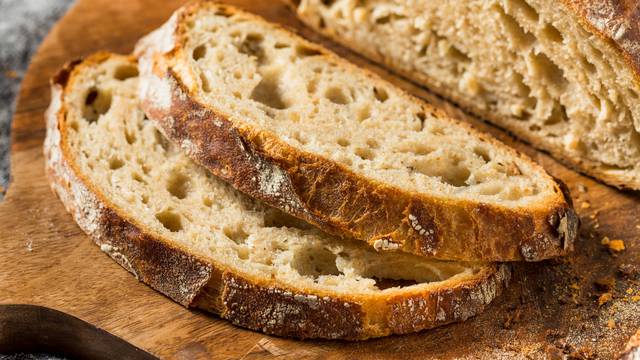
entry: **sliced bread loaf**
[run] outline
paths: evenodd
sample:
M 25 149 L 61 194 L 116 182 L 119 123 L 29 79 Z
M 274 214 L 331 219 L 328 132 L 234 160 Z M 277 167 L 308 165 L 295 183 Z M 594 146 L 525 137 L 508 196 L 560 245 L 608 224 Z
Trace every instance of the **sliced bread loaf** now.
M 139 279 L 182 305 L 212 311 L 238 325 L 272 334 L 302 338 L 358 339 L 411 332 L 469 318 L 481 311 L 502 291 L 510 276 L 509 266 L 480 263 L 458 263 L 424 259 L 410 254 L 378 254 L 363 243 L 331 237 L 296 219 L 243 195 L 195 164 L 159 133 L 138 106 L 136 62 L 128 57 L 101 53 L 67 67 L 53 81 L 52 103 L 47 115 L 46 164 L 50 184 L 80 227 L 110 256 Z
M 310 26 L 337 41 L 452 100 L 469 110 L 514 133 L 536 146 L 547 151 L 577 169 L 618 187 L 640 189 L 640 59 L 640 8 L 637 2 L 573 0 L 430 1 L 424 0 L 411 1 L 291 0 L 299 17 Z
M 140 55 L 141 73 L 140 93 L 143 109 L 172 142 L 179 144 L 189 156 L 243 192 L 332 233 L 363 240 L 379 251 L 402 251 L 446 260 L 534 261 L 566 254 L 573 247 L 578 221 L 567 194 L 539 165 L 490 137 L 452 119 L 431 106 L 407 94 L 369 72 L 356 67 L 324 49 L 258 17 L 224 5 L 203 1 L 184 6 L 161 28 L 140 41 L 136 51 Z

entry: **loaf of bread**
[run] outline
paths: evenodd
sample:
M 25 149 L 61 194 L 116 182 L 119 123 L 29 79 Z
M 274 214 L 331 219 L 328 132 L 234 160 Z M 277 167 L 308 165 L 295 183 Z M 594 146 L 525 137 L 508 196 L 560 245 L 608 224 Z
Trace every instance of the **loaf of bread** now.
M 639 82 L 640 60 L 640 6 L 634 1 L 549 0 L 445 1 L 414 0 L 410 1 L 373 0 L 369 1 L 337 0 L 289 0 L 300 18 L 313 28 L 334 40 L 454 101 L 463 107 L 509 131 L 581 171 L 620 188 L 640 189 L 640 86 Z
M 401 253 L 378 253 L 361 242 L 329 236 L 294 218 L 245 196 L 194 163 L 158 131 L 139 108 L 136 94 L 138 70 L 134 58 L 100 53 L 66 67 L 54 80 L 51 106 L 48 111 L 45 150 L 47 173 L 52 187 L 81 228 L 110 256 L 139 279 L 182 305 L 214 312 L 237 325 L 271 334 L 304 338 L 357 339 L 413 332 L 456 321 L 462 321 L 480 312 L 502 291 L 510 276 L 508 265 L 444 262 Z
M 532 261 L 563 255 L 572 250 L 579 222 L 562 188 L 542 168 L 523 155 L 404 92 L 366 70 L 354 66 L 325 49 L 260 18 L 225 5 L 200 0 L 179 9 L 164 26 L 140 41 L 135 52 L 141 56 L 140 98 L 143 109 L 171 141 L 180 145 L 187 155 L 241 191 L 334 234 L 365 241 L 379 251 L 402 251 L 445 260 Z

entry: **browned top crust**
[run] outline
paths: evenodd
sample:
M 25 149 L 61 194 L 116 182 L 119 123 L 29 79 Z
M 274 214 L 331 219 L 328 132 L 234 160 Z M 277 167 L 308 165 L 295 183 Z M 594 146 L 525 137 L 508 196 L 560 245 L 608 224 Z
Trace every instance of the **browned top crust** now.
M 263 279 L 222 266 L 213 259 L 192 253 L 189 248 L 169 240 L 140 224 L 134 217 L 115 205 L 80 169 L 68 144 L 67 135 L 65 94 L 74 90 L 68 86 L 77 74 L 112 57 L 132 62 L 136 59 L 102 52 L 94 55 L 81 62 L 69 63 L 52 81 L 52 101 L 47 114 L 47 135 L 44 146 L 46 172 L 51 186 L 82 230 L 88 234 L 100 248 L 137 278 L 185 307 L 195 307 L 215 313 L 239 326 L 280 336 L 357 340 L 394 334 L 401 334 L 418 331 L 457 321 L 462 321 L 479 313 L 504 290 L 511 276 L 510 266 L 493 264 L 482 267 L 477 273 L 423 286 L 409 287 L 392 295 L 382 293 L 341 295 L 284 284 L 275 279 Z
M 567 7 L 575 13 L 585 28 L 598 35 L 618 49 L 628 64 L 634 71 L 636 75 L 636 79 L 640 78 L 640 2 L 633 0 L 563 0 Z
M 265 22 L 262 18 L 241 11 L 235 8 L 206 1 L 195 1 L 181 9 L 159 31 L 163 38 L 154 39 L 150 36 L 140 41 L 137 52 L 146 54 L 141 58 L 141 89 L 151 89 L 160 82 L 169 87 L 170 96 L 160 104 L 149 91 L 141 91 L 142 107 L 150 118 L 155 121 L 168 138 L 181 146 L 190 157 L 241 191 L 317 226 L 327 232 L 365 241 L 380 251 L 404 251 L 423 256 L 446 260 L 483 261 L 537 261 L 564 255 L 571 251 L 577 235 L 578 219 L 570 203 L 570 197 L 556 184 L 556 195 L 535 206 L 513 209 L 493 204 L 453 199 L 445 200 L 425 194 L 406 191 L 356 174 L 342 165 L 320 156 L 297 149 L 278 138 L 275 134 L 246 125 L 237 125 L 224 114 L 196 100 L 197 96 L 181 80 L 175 68 L 183 57 L 187 19 L 205 6 L 230 14 L 238 14 L 250 21 Z M 299 38 L 304 43 L 332 61 L 365 73 L 373 81 L 384 81 L 372 73 L 354 67 L 322 47 Z M 265 174 L 282 174 L 276 194 L 264 192 L 258 182 Z M 466 125 L 457 123 L 497 146 L 505 146 Z M 445 117 L 444 113 L 426 104 L 435 117 Z M 273 31 L 287 31 L 276 26 Z M 405 93 L 413 101 L 421 101 Z

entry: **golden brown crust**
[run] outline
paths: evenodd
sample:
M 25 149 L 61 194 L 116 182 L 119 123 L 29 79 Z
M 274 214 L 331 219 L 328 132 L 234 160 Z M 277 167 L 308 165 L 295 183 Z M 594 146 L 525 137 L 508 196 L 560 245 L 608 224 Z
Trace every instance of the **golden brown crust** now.
M 148 93 L 141 94 L 142 106 L 149 117 L 156 122 L 169 139 L 182 146 L 190 157 L 241 191 L 317 226 L 327 232 L 363 240 L 380 250 L 400 250 L 423 256 L 449 260 L 513 261 L 535 261 L 565 255 L 572 250 L 578 227 L 578 218 L 560 188 L 556 185 L 556 196 L 536 208 L 514 209 L 464 200 L 444 200 L 423 194 L 405 191 L 358 175 L 343 166 L 323 157 L 302 151 L 289 145 L 270 132 L 258 130 L 248 125 L 236 125 L 216 109 L 200 103 L 169 65 L 181 61 L 181 33 L 186 31 L 181 21 L 198 11 L 198 6 L 217 6 L 229 13 L 240 13 L 253 21 L 265 21 L 258 17 L 243 13 L 235 8 L 203 2 L 189 4 L 171 25 L 175 27 L 175 44 L 165 57 L 155 56 L 152 71 L 142 71 L 141 82 L 159 81 L 169 88 L 161 104 Z M 259 182 L 265 179 L 279 179 L 277 192 L 266 192 Z M 328 57 L 336 56 L 318 45 L 307 43 Z M 152 50 L 140 60 L 151 64 Z M 444 117 L 440 111 L 433 109 L 434 116 Z M 498 146 L 505 146 L 492 139 L 486 138 Z M 366 73 L 371 79 L 379 79 L 372 74 Z M 332 62 L 345 63 L 336 57 Z
M 417 331 L 452 322 L 463 320 L 480 312 L 497 296 L 502 292 L 510 278 L 510 268 L 506 265 L 486 265 L 476 274 L 458 279 L 451 279 L 444 284 L 431 284 L 404 289 L 403 294 L 390 299 L 385 295 L 354 294 L 350 296 L 324 293 L 311 289 L 296 289 L 273 280 L 257 279 L 222 266 L 211 259 L 197 254 L 166 239 L 136 222 L 134 218 L 113 204 L 80 170 L 66 140 L 66 110 L 64 100 L 70 79 L 84 70 L 117 55 L 99 53 L 82 62 L 69 63 L 52 81 L 52 102 L 47 114 L 47 135 L 44 146 L 46 171 L 51 186 L 81 228 L 111 257 L 140 280 L 186 307 L 195 307 L 218 314 L 237 325 L 276 335 L 303 338 L 323 338 L 356 340 Z M 410 303 L 435 298 L 439 300 L 419 308 L 411 307 Z M 413 319 L 430 314 L 437 314 L 418 322 Z
M 640 2 L 633 0 L 563 0 L 564 4 L 575 14 L 577 18 L 586 29 L 595 34 L 605 41 L 614 46 L 632 69 L 636 75 L 636 79 L 640 79 Z

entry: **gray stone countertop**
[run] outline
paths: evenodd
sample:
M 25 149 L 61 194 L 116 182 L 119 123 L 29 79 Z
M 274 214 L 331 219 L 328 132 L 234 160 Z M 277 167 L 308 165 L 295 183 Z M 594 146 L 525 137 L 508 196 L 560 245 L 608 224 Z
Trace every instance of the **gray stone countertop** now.
M 27 68 L 31 57 L 50 28 L 67 9 L 72 4 L 73 0 L 0 0 L 0 201 L 10 180 L 9 165 L 10 135 L 11 122 L 17 93 L 22 79 Z

